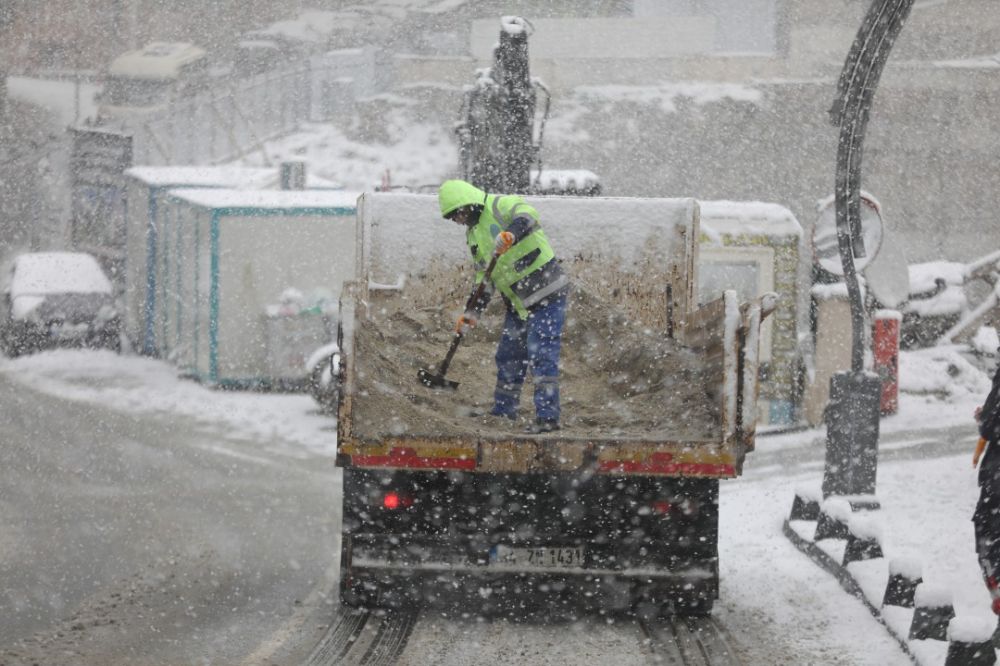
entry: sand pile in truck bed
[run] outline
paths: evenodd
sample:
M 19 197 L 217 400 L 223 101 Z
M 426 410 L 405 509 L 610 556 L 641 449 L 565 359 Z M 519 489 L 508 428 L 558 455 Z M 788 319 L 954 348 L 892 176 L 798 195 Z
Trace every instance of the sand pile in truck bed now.
M 417 382 L 418 369 L 425 367 L 436 373 L 451 340 L 455 320 L 463 308 L 469 285 L 468 273 L 448 279 L 410 281 L 403 292 L 373 293 L 369 318 L 362 321 L 356 336 L 356 383 L 352 414 L 354 436 L 372 440 L 385 436 L 449 437 L 471 435 L 495 438 L 526 438 L 524 428 L 534 419 L 533 390 L 530 373 L 521 396 L 520 418 L 515 422 L 483 414 L 490 409 L 495 382 L 495 351 L 502 327 L 504 307 L 498 295 L 477 327 L 463 339 L 446 377 L 461 383 L 457 391 L 432 390 Z M 659 332 L 644 330 L 633 324 L 610 303 L 600 302 L 578 287 L 570 293 L 562 342 L 560 385 L 563 429 L 545 437 L 661 441 L 717 440 L 720 421 L 717 407 L 707 394 L 708 379 L 704 377 L 700 357 Z

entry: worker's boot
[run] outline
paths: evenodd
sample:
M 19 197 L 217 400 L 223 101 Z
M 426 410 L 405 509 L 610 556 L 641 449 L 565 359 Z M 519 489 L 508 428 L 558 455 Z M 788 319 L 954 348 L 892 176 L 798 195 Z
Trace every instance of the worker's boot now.
M 495 406 L 489 411 L 489 415 L 505 419 L 507 419 L 514 422 L 517 418 L 517 413 L 502 410 Z
M 480 407 L 475 407 L 468 409 L 465 415 L 484 424 L 508 424 L 517 421 L 517 414 L 499 411 L 495 407 L 491 409 L 487 409 Z
M 535 434 L 546 433 L 560 430 L 560 426 L 558 420 L 542 419 L 538 418 L 526 428 L 527 432 Z

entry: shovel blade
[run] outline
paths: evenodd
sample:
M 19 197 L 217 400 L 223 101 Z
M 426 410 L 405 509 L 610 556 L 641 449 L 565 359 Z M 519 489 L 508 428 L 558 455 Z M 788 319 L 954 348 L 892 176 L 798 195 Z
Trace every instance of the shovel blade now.
M 418 372 L 418 379 L 420 383 L 429 388 L 435 389 L 458 390 L 459 382 L 447 379 L 442 375 L 426 369 L 420 369 Z

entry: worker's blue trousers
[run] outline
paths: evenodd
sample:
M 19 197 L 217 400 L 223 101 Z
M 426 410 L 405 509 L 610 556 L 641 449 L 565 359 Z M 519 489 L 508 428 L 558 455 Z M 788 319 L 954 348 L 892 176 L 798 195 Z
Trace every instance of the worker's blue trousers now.
M 530 312 L 527 320 L 522 320 L 512 309 L 508 309 L 502 335 L 496 352 L 497 378 L 492 414 L 516 418 L 523 383 L 530 365 L 535 386 L 534 399 L 536 419 L 558 423 L 560 412 L 558 376 L 561 335 L 565 317 L 566 299 L 564 295 L 552 299 Z

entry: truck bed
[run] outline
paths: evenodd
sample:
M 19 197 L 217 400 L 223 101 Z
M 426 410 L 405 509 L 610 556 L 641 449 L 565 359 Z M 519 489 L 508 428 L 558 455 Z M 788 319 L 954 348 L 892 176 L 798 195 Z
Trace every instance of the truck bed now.
M 372 300 L 371 317 L 362 319 L 355 350 L 357 398 L 351 415 L 354 436 L 368 441 L 401 435 L 424 438 L 481 436 L 506 439 L 520 437 L 534 415 L 530 374 L 522 398 L 522 418 L 516 422 L 494 417 L 476 418 L 473 414 L 490 409 L 495 382 L 494 352 L 501 332 L 503 304 L 493 304 L 490 315 L 463 340 L 447 377 L 461 383 L 458 391 L 431 390 L 415 380 L 420 367 L 436 368 L 451 340 L 456 307 L 419 307 L 404 292 Z M 702 355 L 683 347 L 674 340 L 633 325 L 611 304 L 602 303 L 575 288 L 569 297 L 561 363 L 562 431 L 553 434 L 556 438 L 695 441 L 712 439 L 719 426 L 719 412 L 707 390 Z M 419 284 L 411 288 L 420 294 Z
M 429 390 L 416 380 L 419 368 L 436 369 L 448 348 L 454 325 L 472 285 L 468 261 L 431 260 L 397 244 L 392 230 L 426 215 L 432 198 L 376 196 L 359 204 L 358 280 L 347 288 L 341 302 L 342 395 L 339 407 L 339 463 L 344 466 L 391 469 L 453 469 L 494 473 L 575 470 L 588 466 L 605 473 L 728 478 L 739 475 L 744 454 L 752 447 L 756 398 L 756 350 L 762 303 L 738 304 L 734 291 L 698 309 L 692 305 L 696 263 L 697 205 L 689 200 L 630 201 L 553 199 L 539 204 L 549 210 L 548 224 L 564 234 L 555 244 L 577 249 L 563 263 L 574 284 L 568 305 L 561 363 L 562 430 L 538 436 L 524 432 L 534 415 L 530 377 L 521 398 L 521 420 L 513 423 L 487 415 L 495 383 L 494 353 L 502 324 L 503 305 L 497 302 L 461 345 L 447 376 L 461 383 L 457 392 Z M 586 229 L 630 209 L 658 212 L 664 221 L 637 217 L 636 233 L 643 234 L 621 249 L 595 245 Z M 436 243 L 446 249 L 461 236 Z M 429 226 L 435 235 L 455 230 Z M 398 280 L 385 279 L 397 271 Z
M 488 415 L 495 379 L 493 355 L 502 323 L 500 315 L 487 316 L 461 346 L 447 377 L 460 382 L 457 392 L 428 389 L 416 380 L 420 367 L 436 367 L 450 340 L 451 323 L 457 314 L 453 308 L 423 305 L 403 291 L 371 296 L 363 315 L 356 315 L 348 370 L 353 380 L 341 412 L 341 452 L 353 466 L 510 471 L 577 469 L 589 461 L 602 471 L 724 477 L 737 475 L 741 454 L 737 440 L 724 436 L 724 368 L 723 335 L 705 336 L 708 343 L 690 348 L 663 334 L 634 326 L 610 304 L 598 302 L 578 289 L 571 295 L 564 335 L 561 378 L 562 430 L 542 436 L 526 434 L 525 427 L 533 416 L 530 378 L 522 396 L 522 417 L 516 423 Z

